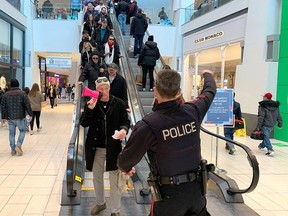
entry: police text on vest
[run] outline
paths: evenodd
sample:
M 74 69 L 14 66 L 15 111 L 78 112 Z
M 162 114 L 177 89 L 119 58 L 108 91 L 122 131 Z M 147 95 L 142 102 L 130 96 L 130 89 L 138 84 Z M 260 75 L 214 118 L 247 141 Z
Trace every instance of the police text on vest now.
M 195 122 L 190 122 L 192 123 L 185 124 L 175 127 L 167 129 L 162 130 L 162 132 L 164 140 L 167 140 L 167 138 L 175 138 L 180 137 L 185 135 L 190 134 L 197 131 L 195 124 Z

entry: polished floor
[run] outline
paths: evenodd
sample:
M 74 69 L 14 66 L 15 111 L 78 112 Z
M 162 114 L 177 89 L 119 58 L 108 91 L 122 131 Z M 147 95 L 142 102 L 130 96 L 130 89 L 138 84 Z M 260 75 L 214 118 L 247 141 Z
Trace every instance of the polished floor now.
M 66 164 L 67 147 L 70 139 L 73 107 L 72 103 L 61 103 L 52 110 L 48 105 L 42 108 L 41 119 L 42 130 L 31 135 L 27 132 L 23 146 L 23 156 L 11 156 L 8 138 L 8 128 L 5 126 L 0 128 L 0 216 L 29 216 L 54 216 L 59 215 L 60 210 L 61 190 Z M 257 149 L 258 142 L 250 139 L 249 137 L 236 137 L 237 140 L 248 145 L 255 154 L 259 163 L 260 171 L 260 180 L 257 188 L 251 193 L 244 196 L 245 203 L 260 215 L 265 216 L 283 216 L 288 215 L 288 170 L 287 166 L 288 158 L 288 144 L 277 140 L 273 140 L 275 152 L 275 157 L 267 157 L 264 152 Z M 217 203 L 208 198 L 208 209 L 212 215 L 221 215 L 221 209 L 215 210 Z M 223 154 L 227 154 L 224 148 L 219 148 L 219 152 Z M 228 156 L 232 159 L 237 157 L 237 151 L 234 156 Z M 222 160 L 221 163 L 230 163 L 228 158 L 226 162 Z M 231 216 L 236 214 L 231 213 Z

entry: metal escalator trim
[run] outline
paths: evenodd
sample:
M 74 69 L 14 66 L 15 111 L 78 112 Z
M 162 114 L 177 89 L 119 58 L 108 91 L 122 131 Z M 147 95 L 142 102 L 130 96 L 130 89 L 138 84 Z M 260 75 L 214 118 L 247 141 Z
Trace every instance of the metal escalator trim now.
M 135 125 L 137 121 L 138 121 L 142 119 L 145 115 L 138 93 L 137 88 L 134 77 L 132 68 L 129 61 L 129 58 L 120 28 L 118 21 L 116 18 L 115 13 L 110 14 L 110 15 L 114 30 L 114 34 L 119 45 L 121 56 L 122 54 L 123 58 L 120 58 L 120 72 L 121 74 L 125 79 L 127 83 L 128 92 L 128 96 L 131 110 L 131 120 Z
M 115 14 L 111 20 L 112 20 L 115 32 L 115 36 L 117 36 L 117 40 L 120 48 L 121 54 L 124 54 L 124 59 L 121 59 L 120 63 L 121 67 L 122 74 L 125 78 L 127 82 L 128 90 L 128 95 L 131 105 L 132 103 L 131 122 L 135 125 L 137 121 L 141 120 L 145 115 L 142 105 L 139 98 L 138 94 L 136 94 L 137 101 L 133 104 L 133 98 L 130 94 L 137 92 L 137 88 L 135 82 L 135 81 L 130 64 L 128 60 L 128 56 L 121 32 L 119 26 L 117 19 L 116 19 Z M 241 194 L 251 192 L 256 188 L 259 181 L 260 172 L 259 171 L 259 165 L 255 155 L 252 152 L 249 147 L 241 143 L 235 141 L 227 140 L 226 138 L 211 132 L 201 127 L 201 130 L 205 133 L 223 140 L 228 141 L 238 146 L 244 150 L 247 154 L 247 158 L 252 168 L 252 174 L 253 174 L 251 183 L 248 188 L 244 189 L 228 188 L 226 193 L 233 194 Z M 143 176 L 141 174 L 137 176 L 143 187 L 144 180 L 146 183 L 146 179 L 143 179 Z M 162 66 L 166 64 L 162 56 L 160 56 L 160 59 Z M 133 105 L 140 106 L 136 109 L 133 109 L 134 107 Z M 148 29 L 145 34 L 149 35 Z M 140 114 L 134 114 L 140 111 Z
M 252 168 L 252 172 L 253 176 L 252 175 L 252 180 L 248 188 L 244 189 L 229 188 L 227 191 L 228 193 L 233 194 L 241 194 L 251 192 L 257 187 L 259 181 L 260 173 L 259 168 L 259 164 L 257 160 L 255 155 L 254 155 L 249 147 L 243 144 L 233 140 L 228 139 L 222 136 L 209 131 L 201 126 L 201 131 L 203 131 L 205 133 L 215 137 L 234 144 L 243 149 L 247 154 L 247 158 Z
M 129 59 L 126 48 L 120 28 L 117 20 L 115 14 L 111 14 L 111 18 L 114 30 L 114 34 L 116 38 L 119 45 L 121 55 L 125 57 L 120 59 L 121 75 L 125 78 L 127 83 L 129 103 L 131 110 L 131 114 L 130 112 L 132 127 L 145 116 L 145 113 L 139 97 L 132 68 L 130 64 Z M 139 180 L 137 184 L 137 189 L 135 186 L 136 198 L 137 203 L 151 203 L 151 199 L 148 199 L 147 196 L 142 196 L 141 191 L 149 191 L 150 189 L 143 175 L 139 175 Z M 138 174 L 142 171 L 137 164 L 135 167 Z M 142 162 L 146 161 L 142 157 Z M 128 134 L 127 137 L 128 139 L 130 134 Z M 147 166 L 148 168 L 148 163 Z
M 74 125 L 72 129 L 72 134 L 69 142 L 67 156 L 66 180 L 66 186 L 65 184 L 66 192 L 62 194 L 62 200 L 61 205 L 69 205 L 69 201 L 71 205 L 81 204 L 71 198 L 78 196 L 77 200 L 79 200 L 81 186 L 83 178 L 84 170 L 83 172 L 84 162 L 84 143 L 81 139 L 81 142 L 78 135 L 83 134 L 84 129 L 80 128 L 79 120 L 81 115 L 81 101 L 82 85 L 76 87 L 76 94 L 75 96 L 77 99 L 76 105 L 74 111 L 74 118 L 73 123 Z M 63 197 L 67 196 L 68 198 Z

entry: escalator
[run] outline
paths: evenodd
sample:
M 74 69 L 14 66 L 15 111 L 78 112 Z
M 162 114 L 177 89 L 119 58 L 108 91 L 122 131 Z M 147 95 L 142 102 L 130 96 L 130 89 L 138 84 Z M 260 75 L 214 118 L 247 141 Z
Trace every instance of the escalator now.
M 237 152 L 233 158 L 224 152 L 218 147 L 224 147 L 227 139 L 202 127 L 201 130 L 202 145 L 201 145 L 203 157 L 207 159 L 209 163 L 214 163 L 217 169 L 209 174 L 210 178 L 207 196 L 209 212 L 213 215 L 259 215 L 244 204 L 243 194 L 251 192 L 256 188 L 259 180 L 259 169 L 257 159 L 250 149 L 245 145 L 235 141 L 232 142 L 237 148 Z M 84 129 L 78 125 L 81 111 L 81 89 L 78 89 L 78 97 L 75 110 L 75 115 L 73 131 L 68 149 L 67 162 L 67 169 L 63 185 L 60 215 L 90 215 L 90 210 L 95 204 L 95 194 L 93 190 L 85 190 L 85 182 L 90 174 L 85 172 L 84 139 Z M 136 167 L 137 173 L 131 178 L 133 186 L 128 187 L 127 193 L 123 194 L 121 202 L 121 215 L 125 215 L 130 216 L 135 215 L 140 216 L 148 215 L 151 201 L 150 191 L 146 181 L 149 169 L 144 157 Z M 131 60 L 127 51 L 127 37 L 126 39 L 126 45 L 117 21 L 113 13 L 111 17 L 121 54 L 125 57 L 120 59 L 120 73 L 127 80 L 129 103 L 131 110 L 131 122 L 132 126 L 144 117 L 147 112 L 143 107 L 143 103 L 140 99 L 137 85 L 135 83 L 135 75 L 138 72 L 136 67 L 131 66 Z M 231 161 L 229 167 L 225 167 L 225 160 Z M 99 215 L 111 215 L 105 211 Z M 215 204 L 217 207 L 214 213 L 212 208 Z

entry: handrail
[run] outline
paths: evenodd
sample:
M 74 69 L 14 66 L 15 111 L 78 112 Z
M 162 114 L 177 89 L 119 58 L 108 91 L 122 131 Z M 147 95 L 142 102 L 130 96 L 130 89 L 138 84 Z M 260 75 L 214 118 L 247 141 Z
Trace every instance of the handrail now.
M 66 173 L 67 183 L 66 181 L 67 189 L 67 195 L 68 197 L 72 197 L 77 195 L 75 190 L 74 189 L 74 182 L 76 178 L 76 171 L 78 159 L 79 145 L 79 138 L 80 122 L 79 122 L 81 111 L 81 99 L 82 85 L 80 85 L 78 91 L 78 96 L 76 104 L 75 115 L 74 126 L 71 138 L 69 143 L 67 157 L 67 164 Z
M 80 191 L 84 169 L 83 170 L 85 155 L 84 157 L 83 146 L 85 145 L 79 146 L 80 127 L 81 105 L 81 96 L 83 88 L 83 85 L 75 85 L 76 93 L 75 97 L 78 100 L 74 100 L 75 105 L 74 108 L 73 119 L 72 134 L 69 142 L 67 156 L 66 180 L 66 184 L 63 183 L 62 198 L 61 205 L 69 205 L 80 204 L 80 194 L 77 194 L 77 191 Z M 83 32 L 83 24 L 80 31 Z M 78 184 L 74 183 L 78 182 Z M 84 144 L 84 139 L 83 142 Z
M 252 152 L 250 148 L 245 145 L 233 140 L 231 140 L 227 138 L 220 135 L 214 133 L 206 129 L 201 126 L 200 129 L 205 133 L 215 137 L 226 141 L 234 144 L 241 148 L 247 153 L 249 161 L 253 171 L 253 175 L 251 184 L 250 185 L 247 189 L 241 189 L 229 188 L 227 191 L 228 193 L 233 194 L 241 194 L 251 192 L 255 189 L 259 181 L 260 172 L 259 171 L 259 164 L 257 160 L 255 155 Z
M 131 111 L 131 115 L 133 115 L 133 118 L 131 118 L 132 122 L 136 122 L 142 119 L 145 115 L 145 113 L 141 104 L 141 102 L 138 94 L 134 94 L 137 93 L 137 85 L 136 87 L 133 71 L 129 61 L 128 62 L 129 57 L 127 53 L 125 44 L 124 43 L 122 34 L 117 19 L 116 20 L 115 10 L 113 10 L 114 12 L 110 14 L 110 17 L 113 24 L 114 34 L 117 38 L 117 42 L 119 46 L 121 55 L 124 57 L 120 59 L 120 66 L 122 66 L 123 70 L 124 71 L 120 71 L 122 76 L 124 77 L 126 81 L 128 86 L 132 87 L 130 90 L 128 87 L 128 92 L 131 92 L 128 95 L 131 106 L 130 105 Z M 138 110 L 140 113 L 140 115 L 135 116 Z M 131 99 L 131 94 L 133 94 L 132 98 Z
M 201 126 L 201 128 L 200 129 L 205 133 L 215 137 L 226 141 L 234 144 L 238 146 L 243 149 L 247 153 L 249 161 L 253 171 L 253 174 L 252 181 L 249 187 L 245 189 L 228 188 L 227 192 L 230 194 L 241 194 L 251 192 L 257 187 L 259 180 L 260 173 L 259 170 L 258 162 L 255 155 L 252 152 L 250 148 L 245 145 L 240 143 L 233 140 L 230 140 L 224 137 L 209 131 Z M 164 64 L 165 66 L 165 62 L 161 55 L 160 58 L 160 60 L 163 66 Z M 150 35 L 148 31 L 148 29 L 146 32 L 148 36 Z M 185 101 L 183 97 L 182 95 L 182 100 Z M 156 73 L 157 75 L 157 70 Z

